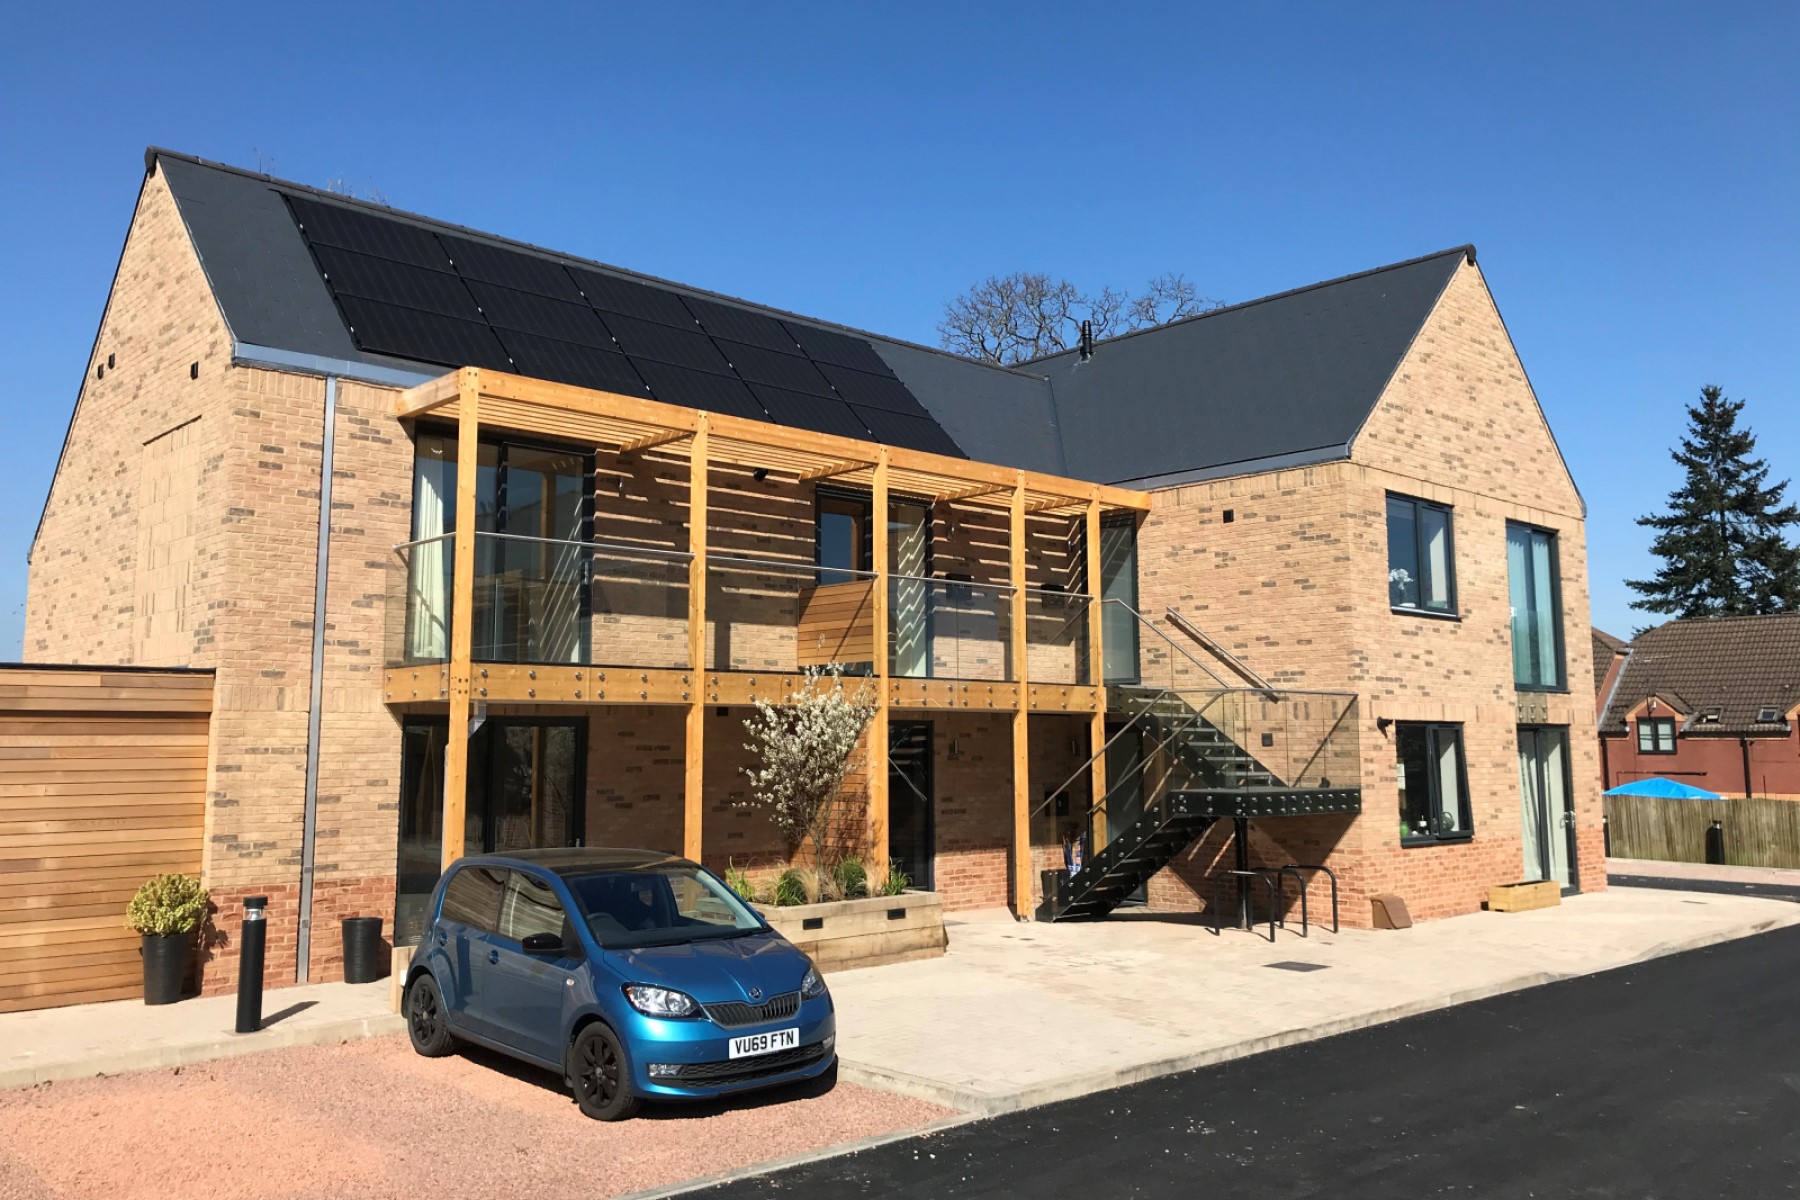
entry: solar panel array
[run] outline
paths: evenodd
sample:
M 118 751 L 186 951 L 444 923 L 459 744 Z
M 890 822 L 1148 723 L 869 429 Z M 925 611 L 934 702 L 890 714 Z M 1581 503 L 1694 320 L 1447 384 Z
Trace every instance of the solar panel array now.
M 443 365 L 483 367 L 778 424 L 960 457 L 962 452 L 866 340 L 726 304 L 294 194 L 286 200 L 357 346 L 364 351 Z

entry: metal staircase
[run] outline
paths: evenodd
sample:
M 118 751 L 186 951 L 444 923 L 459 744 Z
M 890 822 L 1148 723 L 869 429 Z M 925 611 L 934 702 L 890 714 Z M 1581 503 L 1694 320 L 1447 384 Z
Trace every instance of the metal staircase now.
M 1157 639 L 1140 659 L 1140 681 L 1107 688 L 1108 713 L 1119 723 L 1106 745 L 1043 802 L 1034 816 L 1054 812 L 1054 804 L 1090 773 L 1096 760 L 1130 738 L 1136 739 L 1135 768 L 1114 778 L 1107 793 L 1072 820 L 1092 851 L 1077 873 L 1047 872 L 1039 920 L 1096 919 L 1107 915 L 1221 819 L 1235 822 L 1241 854 L 1246 823 L 1252 819 L 1361 811 L 1354 695 L 1277 689 L 1219 650 L 1229 667 L 1258 686 L 1233 686 L 1140 614 L 1128 609 Z M 1172 623 L 1205 637 L 1171 612 Z

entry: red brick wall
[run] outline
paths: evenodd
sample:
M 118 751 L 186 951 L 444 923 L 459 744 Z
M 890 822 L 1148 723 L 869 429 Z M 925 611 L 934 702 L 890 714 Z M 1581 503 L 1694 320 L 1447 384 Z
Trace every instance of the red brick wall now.
M 1606 788 L 1647 777 L 1664 777 L 1729 796 L 1746 796 L 1744 748 L 1737 737 L 1705 737 L 1677 734 L 1675 754 L 1642 754 L 1638 752 L 1635 721 L 1625 735 L 1605 735 Z M 1747 740 L 1750 763 L 1750 794 L 1761 797 L 1800 799 L 1800 727 L 1783 737 L 1755 737 Z

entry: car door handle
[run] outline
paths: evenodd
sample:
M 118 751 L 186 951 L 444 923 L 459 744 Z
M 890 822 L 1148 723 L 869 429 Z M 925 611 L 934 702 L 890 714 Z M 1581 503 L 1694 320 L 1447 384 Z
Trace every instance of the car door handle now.
M 447 939 L 446 933 L 440 930 L 436 934 L 436 942 L 440 947 L 446 945 Z
M 500 957 L 497 950 L 490 949 L 488 955 L 488 960 L 490 964 L 497 964 Z

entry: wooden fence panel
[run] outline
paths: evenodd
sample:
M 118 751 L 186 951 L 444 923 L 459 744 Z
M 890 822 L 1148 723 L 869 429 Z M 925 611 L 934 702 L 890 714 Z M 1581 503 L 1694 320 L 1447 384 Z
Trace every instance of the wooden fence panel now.
M 141 968 L 137 937 L 124 925 L 125 904 L 143 879 L 161 872 L 199 873 L 204 832 L 204 788 L 213 677 L 204 673 L 0 666 L 0 1012 L 141 996 Z
M 1763 798 L 1728 798 L 1718 801 L 1661 799 L 1652 797 L 1612 796 L 1604 798 L 1612 856 L 1672 862 L 1705 862 L 1706 833 L 1715 819 L 1722 823 L 1726 864 L 1786 868 L 1800 868 L 1800 801 Z

